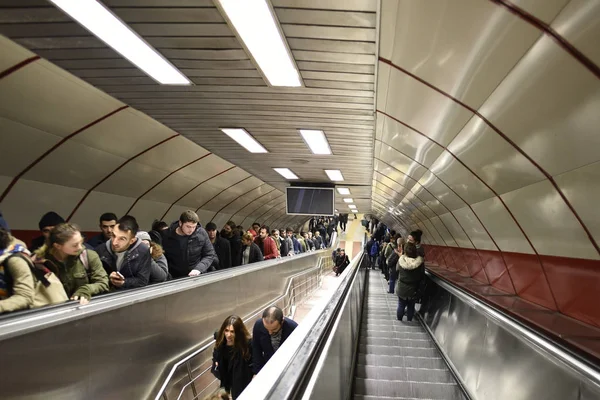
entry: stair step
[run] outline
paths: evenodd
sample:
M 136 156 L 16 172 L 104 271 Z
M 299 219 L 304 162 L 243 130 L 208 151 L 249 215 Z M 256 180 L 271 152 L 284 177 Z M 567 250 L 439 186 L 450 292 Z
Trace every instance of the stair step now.
M 425 357 L 439 357 L 438 349 L 434 348 L 427 348 L 405 347 L 383 346 L 369 345 L 359 344 L 359 353 L 368 354 L 383 355 L 402 356 Z
M 400 331 L 369 329 L 361 330 L 360 335 L 361 339 L 363 337 L 393 338 L 402 339 L 417 339 L 430 340 L 429 335 L 425 332 L 421 332 L 413 330 L 405 331 Z
M 355 394 L 375 396 L 382 396 L 396 398 L 439 399 L 442 400 L 463 400 L 465 399 L 461 391 L 457 385 L 453 383 L 436 383 L 416 382 L 394 381 L 369 379 L 355 378 Z
M 424 357 L 402 356 L 377 355 L 373 354 L 358 354 L 357 360 L 357 364 L 362 365 L 388 367 L 401 367 L 416 368 L 439 369 L 446 369 L 447 367 L 445 363 L 441 357 Z
M 367 337 L 361 336 L 359 343 L 364 345 L 387 346 L 411 348 L 435 348 L 435 346 L 430 340 L 426 339 L 410 339 L 406 338 L 372 337 Z
M 454 378 L 450 372 L 445 369 L 430 369 L 399 367 L 387 367 L 367 365 L 358 364 L 356 370 L 356 377 L 364 379 L 372 379 L 394 381 L 425 382 L 432 383 L 455 383 Z

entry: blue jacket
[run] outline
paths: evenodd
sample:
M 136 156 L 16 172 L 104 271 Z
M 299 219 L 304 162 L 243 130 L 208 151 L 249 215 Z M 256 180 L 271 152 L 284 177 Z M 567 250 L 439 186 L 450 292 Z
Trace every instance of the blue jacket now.
M 294 253 L 297 254 L 301 253 L 302 251 L 302 247 L 299 242 L 296 238 L 297 237 L 292 236 L 292 240 L 294 248 Z
M 256 375 L 275 353 L 272 346 L 270 336 L 263 324 L 262 319 L 258 319 L 253 328 L 252 348 L 253 366 L 254 375 L 255 373 Z M 281 346 L 285 341 L 298 325 L 295 321 L 287 318 L 284 318 L 282 329 L 282 333 Z

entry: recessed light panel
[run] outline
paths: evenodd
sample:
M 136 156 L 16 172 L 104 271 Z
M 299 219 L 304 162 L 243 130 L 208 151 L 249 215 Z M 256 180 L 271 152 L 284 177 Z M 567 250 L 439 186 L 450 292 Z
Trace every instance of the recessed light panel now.
M 340 170 L 325 170 L 325 172 L 328 176 L 331 181 L 343 181 L 344 179 L 342 174 Z
M 332 154 L 329 144 L 323 131 L 321 130 L 308 130 L 300 129 L 299 131 L 305 141 L 313 153 L 319 155 L 328 155 Z
M 103 5 L 95 0 L 49 0 L 55 5 L 109 46 L 158 82 L 167 85 L 190 85 L 191 81 L 153 48 Z
M 268 81 L 270 85 L 277 86 L 298 87 L 302 86 L 300 75 L 285 41 L 281 33 L 273 12 L 266 0 L 216 0 L 220 7 Z
M 347 203 L 352 203 L 353 201 L 353 199 L 351 198 L 344 198 L 343 201 Z
M 290 169 L 286 168 L 273 168 L 273 169 L 285 178 L 290 180 L 299 179 L 297 175 L 293 173 Z
M 238 128 L 223 128 L 222 131 L 239 144 L 250 152 L 253 153 L 266 153 L 269 152 L 244 129 Z
M 347 188 L 339 187 L 341 188 L 337 188 L 338 193 L 341 195 L 350 195 L 350 190 Z

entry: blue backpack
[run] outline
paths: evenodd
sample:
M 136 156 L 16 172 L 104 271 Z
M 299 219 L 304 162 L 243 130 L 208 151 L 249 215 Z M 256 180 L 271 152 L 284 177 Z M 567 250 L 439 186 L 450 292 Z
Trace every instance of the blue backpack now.
M 377 241 L 375 241 L 372 245 L 370 251 L 370 255 L 373 256 L 377 256 L 379 252 L 379 245 Z

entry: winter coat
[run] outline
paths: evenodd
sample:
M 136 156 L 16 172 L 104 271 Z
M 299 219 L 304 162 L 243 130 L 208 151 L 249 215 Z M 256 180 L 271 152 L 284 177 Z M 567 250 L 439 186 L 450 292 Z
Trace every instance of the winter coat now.
M 250 249 L 249 258 L 248 264 L 252 264 L 251 263 L 263 261 L 264 259 L 263 255 L 259 247 L 256 243 L 252 242 L 250 245 Z M 245 249 L 246 249 L 247 245 L 242 248 L 242 254 Z
M 335 271 L 337 274 L 341 274 L 347 266 L 348 266 L 350 262 L 348 257 L 346 254 L 343 256 L 340 255 L 336 257 L 335 264 Z
M 31 244 L 28 248 L 32 253 L 35 252 L 43 246 L 44 246 L 46 240 L 44 236 L 40 236 L 33 239 L 32 240 Z
M 66 293 L 69 298 L 74 296 L 83 297 L 89 299 L 94 295 L 109 291 L 109 286 L 108 277 L 97 253 L 93 250 L 83 249 L 87 252 L 88 270 L 84 265 L 79 254 L 76 256 L 68 256 L 63 263 L 58 261 L 51 253 L 45 244 L 34 253 L 39 261 L 45 259 L 44 265 L 57 275 L 62 283 Z
M 324 243 L 323 238 L 322 236 L 318 236 L 314 238 L 314 241 L 317 249 L 321 249 L 324 248 Z
M 182 253 L 177 235 L 176 230 L 180 223 L 176 220 L 169 228 L 162 231 L 163 235 L 163 247 L 168 263 L 169 271 L 173 278 L 178 278 L 187 277 L 190 272 L 194 269 L 205 273 L 210 267 L 217 256 L 206 231 L 198 224 L 197 228 L 191 235 L 187 236 L 187 244 L 186 251 Z
M 18 256 L 11 257 L 16 253 L 5 253 L 0 258 L 0 271 L 3 277 L 7 277 L 6 273 L 10 274 L 11 287 L 4 288 L 0 288 L 0 313 L 16 311 L 30 308 L 33 304 L 34 294 L 34 279 L 29 265 L 26 260 Z M 11 245 L 16 241 L 13 238 Z M 2 280 L 6 283 L 6 278 Z M 6 260 L 10 257 L 10 260 Z
M 274 239 L 268 236 L 264 240 L 262 244 L 262 251 L 264 259 L 265 260 L 271 259 L 275 259 L 278 255 L 276 244 Z M 254 242 L 261 248 L 261 237 L 256 237 Z
M 393 251 L 389 258 L 386 260 L 389 273 L 389 276 L 391 280 L 396 280 L 398 277 L 397 264 L 398 266 L 399 257 L 398 253 L 395 251 Z
M 117 254 L 113 252 L 110 240 L 97 248 L 96 251 L 107 274 L 118 271 L 126 279 L 122 287 L 116 289 L 127 289 L 143 287 L 147 286 L 149 282 L 152 266 L 152 259 L 148 245 L 141 240 L 137 239 L 126 251 L 121 267 L 117 270 Z
M 168 264 L 167 260 L 161 245 L 158 243 L 153 241 L 152 244 L 151 258 L 152 258 L 151 264 L 151 268 L 149 280 L 149 284 L 158 283 L 164 282 L 169 279 Z
M 231 238 L 227 238 L 230 244 L 231 264 L 232 268 L 238 266 L 242 264 L 242 245 L 241 238 L 239 233 L 234 233 Z
M 263 367 L 275 353 L 271 342 L 271 338 L 269 333 L 264 326 L 262 319 L 260 317 L 255 323 L 253 328 L 252 341 L 253 370 L 254 374 L 258 374 Z M 282 337 L 280 347 L 284 342 L 299 325 L 294 321 L 288 318 L 284 318 L 282 326 Z
M 212 264 L 215 270 L 220 270 L 227 269 L 232 267 L 231 254 L 231 248 L 230 243 L 228 240 L 217 235 L 213 247 L 217 256 L 214 260 Z
M 211 371 L 215 377 L 221 381 L 221 386 L 231 393 L 233 399 L 237 398 L 252 380 L 253 376 L 252 363 L 252 340 L 248 340 L 249 355 L 245 358 L 231 347 L 228 350 L 225 339 L 222 343 L 218 348 L 215 347 L 213 351 L 212 366 Z M 218 362 L 218 368 L 216 365 Z
M 290 253 L 293 254 L 295 253 L 295 247 L 293 241 L 291 237 L 286 237 L 285 239 L 287 250 L 286 256 L 290 254 Z
M 107 240 L 110 240 L 104 237 L 103 233 L 101 233 L 88 240 L 86 243 L 94 249 L 98 247 L 102 244 L 106 243 Z
M 398 278 L 398 282 L 397 280 L 395 291 L 398 297 L 404 299 L 412 299 L 416 297 L 420 281 L 424 279 L 425 273 L 423 258 L 419 256 L 416 258 L 410 258 L 405 255 L 401 255 L 397 264 Z

